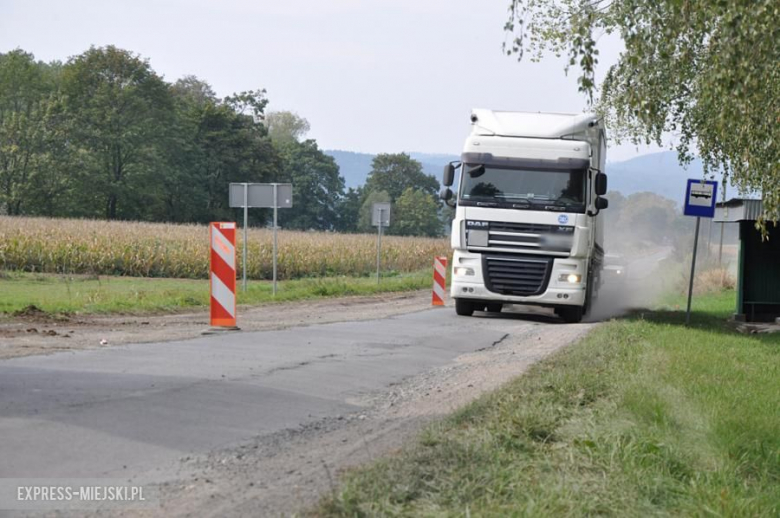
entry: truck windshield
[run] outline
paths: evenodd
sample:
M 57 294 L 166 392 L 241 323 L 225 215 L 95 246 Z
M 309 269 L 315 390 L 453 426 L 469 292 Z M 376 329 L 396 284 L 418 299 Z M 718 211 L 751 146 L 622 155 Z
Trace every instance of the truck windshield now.
M 489 203 L 504 207 L 517 208 L 532 208 L 538 211 L 541 205 L 552 210 L 562 207 L 572 211 L 585 210 L 585 170 L 533 169 L 520 169 L 504 168 L 474 164 L 465 164 L 464 173 L 461 183 L 461 202 L 467 205 Z

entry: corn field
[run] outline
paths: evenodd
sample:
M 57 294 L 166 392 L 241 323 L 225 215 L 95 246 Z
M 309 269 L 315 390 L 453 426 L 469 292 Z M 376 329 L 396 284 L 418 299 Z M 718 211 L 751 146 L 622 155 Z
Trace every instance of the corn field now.
M 182 278 L 207 278 L 209 266 L 208 226 L 202 225 L 181 225 L 150 223 L 34 218 L 0 216 L 0 269 L 48 273 L 113 275 Z M 332 276 L 362 276 L 376 271 L 376 236 L 313 232 L 279 231 L 278 274 L 280 279 Z M 433 256 L 449 254 L 448 239 L 383 236 L 382 243 L 382 271 L 413 272 L 432 266 Z M 252 279 L 270 279 L 272 275 L 272 231 L 268 229 L 249 229 L 247 276 Z M 239 272 L 241 268 L 242 231 L 238 231 L 237 256 Z

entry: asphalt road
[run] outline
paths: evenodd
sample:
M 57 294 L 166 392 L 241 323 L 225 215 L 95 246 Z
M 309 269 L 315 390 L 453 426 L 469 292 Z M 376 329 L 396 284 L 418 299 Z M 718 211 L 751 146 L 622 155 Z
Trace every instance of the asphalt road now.
M 484 350 L 507 336 L 517 337 L 530 332 L 554 337 L 553 326 L 563 326 L 555 317 L 536 315 L 468 318 L 456 317 L 452 308 L 422 309 L 417 312 L 377 319 L 293 327 L 285 330 L 231 333 L 175 342 L 138 344 L 0 360 L 0 478 L 119 478 L 145 482 L 163 481 L 182 458 L 237 445 L 249 439 L 307 425 L 328 418 L 361 411 L 360 398 L 431 369 L 448 365 L 461 354 Z M 644 278 L 669 251 L 665 250 L 630 264 L 631 281 Z M 613 293 L 601 298 L 618 307 L 619 292 L 641 292 L 631 283 L 609 287 Z M 614 308 L 605 307 L 602 315 L 609 316 Z
M 176 462 L 185 455 L 202 453 L 236 444 L 248 438 L 359 410 L 352 402 L 358 395 L 384 388 L 404 378 L 447 363 L 459 355 L 491 346 L 508 334 L 548 324 L 561 326 L 552 318 L 457 318 L 450 307 L 376 320 L 298 327 L 285 330 L 209 336 L 187 341 L 131 345 L 11 359 L 0 362 L 0 477 L 130 478 Z

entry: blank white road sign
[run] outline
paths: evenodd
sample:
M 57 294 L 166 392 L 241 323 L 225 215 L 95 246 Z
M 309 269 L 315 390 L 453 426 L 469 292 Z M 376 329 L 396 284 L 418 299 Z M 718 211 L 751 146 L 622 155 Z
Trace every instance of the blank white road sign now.
M 229 206 L 232 208 L 244 208 L 244 185 L 248 185 L 247 199 L 249 208 L 274 208 L 274 184 L 258 183 L 231 183 L 229 191 Z M 277 208 L 291 208 L 293 191 L 291 183 L 278 183 L 277 186 Z
M 389 227 L 390 221 L 391 203 L 385 202 L 380 202 L 372 204 L 372 226 L 380 227 L 380 214 L 381 218 L 382 227 Z

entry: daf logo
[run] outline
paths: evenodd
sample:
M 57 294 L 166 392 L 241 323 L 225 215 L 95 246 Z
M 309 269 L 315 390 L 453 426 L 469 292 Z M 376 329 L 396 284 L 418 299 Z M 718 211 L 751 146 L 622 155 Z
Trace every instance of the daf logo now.
M 481 229 L 485 229 L 489 227 L 489 222 L 485 221 L 479 221 L 467 220 L 466 223 L 466 228 Z
M 569 219 L 568 216 L 569 215 L 562 214 L 558 216 L 558 223 L 562 225 L 563 225 L 567 224 Z

